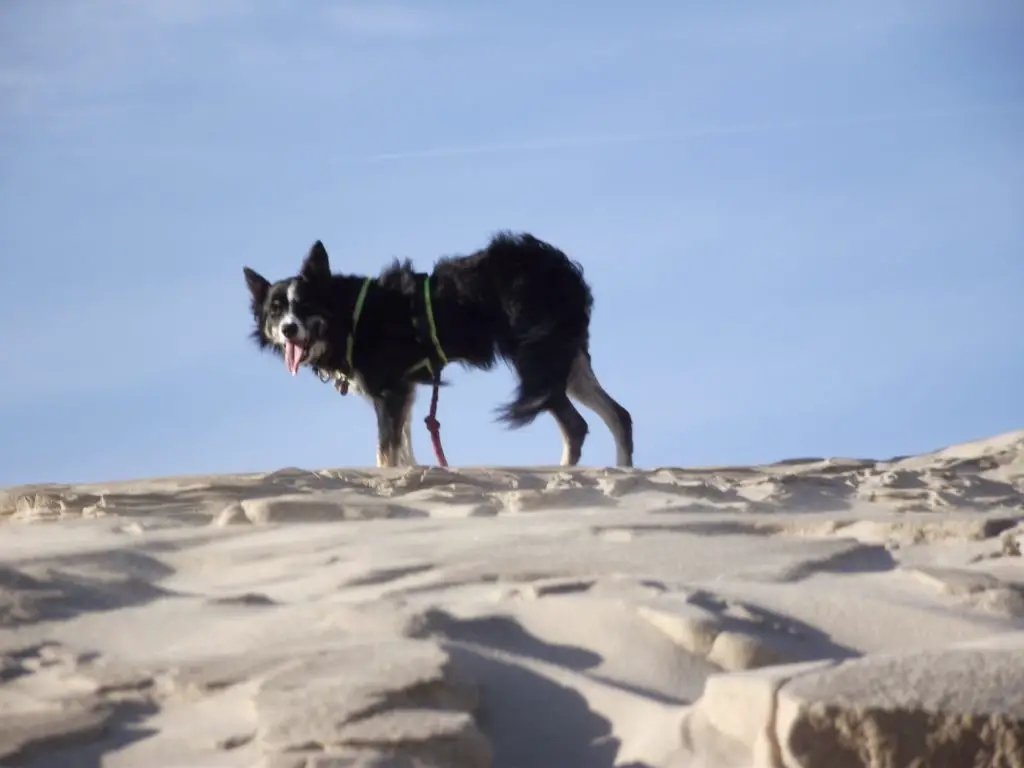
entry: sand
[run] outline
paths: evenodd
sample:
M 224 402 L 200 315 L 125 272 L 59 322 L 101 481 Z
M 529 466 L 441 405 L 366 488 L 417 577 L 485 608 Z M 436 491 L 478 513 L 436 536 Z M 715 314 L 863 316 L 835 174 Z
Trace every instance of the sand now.
M 505 469 L 283 470 L 266 474 L 161 479 L 100 485 L 19 487 L 0 492 L 0 765 L 144 768 L 386 766 L 531 768 L 827 766 L 1024 766 L 1024 431 L 921 455 L 890 460 L 800 459 L 767 466 L 688 469 Z

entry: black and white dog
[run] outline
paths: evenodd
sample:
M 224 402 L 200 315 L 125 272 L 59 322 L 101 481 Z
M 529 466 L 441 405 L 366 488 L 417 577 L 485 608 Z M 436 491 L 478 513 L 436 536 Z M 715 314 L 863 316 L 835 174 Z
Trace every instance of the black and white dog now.
M 282 356 L 294 376 L 303 365 L 356 391 L 373 401 L 378 421 L 377 466 L 415 465 L 409 423 L 417 384 L 433 384 L 433 371 L 448 361 L 482 369 L 491 368 L 499 357 L 510 363 L 520 379 L 515 399 L 501 409 L 501 419 L 513 427 L 526 425 L 542 412 L 550 411 L 563 435 L 562 465 L 577 465 L 589 427 L 569 397 L 597 412 L 615 438 L 617 466 L 633 466 L 632 416 L 602 388 L 592 369 L 588 347 L 592 295 L 579 265 L 555 247 L 527 234 L 500 233 L 483 249 L 471 255 L 441 258 L 429 275 L 414 272 L 409 261 L 395 261 L 376 278 L 332 273 L 323 243 L 314 242 L 297 276 L 271 283 L 249 267 L 244 268 L 255 324 L 255 343 Z

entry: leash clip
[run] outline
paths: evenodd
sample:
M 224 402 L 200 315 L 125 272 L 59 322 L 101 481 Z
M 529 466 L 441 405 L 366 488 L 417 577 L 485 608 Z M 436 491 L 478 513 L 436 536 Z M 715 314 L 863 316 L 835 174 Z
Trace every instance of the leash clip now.
M 333 381 L 334 387 L 339 394 L 343 395 L 347 395 L 349 388 L 349 379 L 343 374 L 339 372 L 332 373 L 316 368 L 315 372 L 320 381 L 325 384 Z

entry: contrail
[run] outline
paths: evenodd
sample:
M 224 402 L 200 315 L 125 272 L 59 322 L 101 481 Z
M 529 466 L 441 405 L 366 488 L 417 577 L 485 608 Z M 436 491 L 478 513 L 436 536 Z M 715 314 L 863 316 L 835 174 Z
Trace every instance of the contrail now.
M 805 118 L 789 120 L 699 126 L 695 128 L 665 131 L 550 137 L 504 143 L 439 147 L 342 157 L 337 162 L 349 164 L 372 163 L 478 155 L 490 155 L 520 153 L 558 149 L 569 149 L 651 143 L 661 141 L 680 141 L 722 138 L 738 136 L 879 124 L 902 123 L 949 119 L 975 115 L 1024 113 L 1024 104 L 1004 104 L 998 105 L 964 106 L 949 108 L 840 116 L 825 118 Z

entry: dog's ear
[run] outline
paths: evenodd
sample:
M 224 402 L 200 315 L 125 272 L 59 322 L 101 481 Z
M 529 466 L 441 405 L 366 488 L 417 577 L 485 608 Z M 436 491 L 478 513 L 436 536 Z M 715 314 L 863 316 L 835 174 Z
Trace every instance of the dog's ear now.
M 330 267 L 327 251 L 321 241 L 317 240 L 312 246 L 308 254 L 302 264 L 300 271 L 300 276 L 312 282 L 323 280 L 329 280 L 331 276 Z
M 270 283 L 260 274 L 248 267 L 244 267 L 243 270 L 248 287 L 254 303 L 258 305 L 263 303 L 270 288 Z

